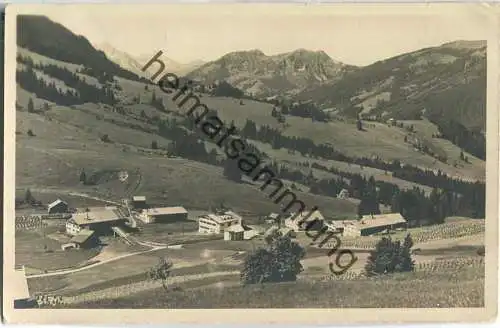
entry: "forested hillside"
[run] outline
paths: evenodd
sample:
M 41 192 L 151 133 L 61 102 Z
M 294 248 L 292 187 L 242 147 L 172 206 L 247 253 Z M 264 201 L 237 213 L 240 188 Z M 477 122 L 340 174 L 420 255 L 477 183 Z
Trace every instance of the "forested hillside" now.
M 135 74 L 122 68 L 117 64 L 109 60 L 104 53 L 95 49 L 85 37 L 76 35 L 63 26 L 50 20 L 46 16 L 24 15 L 17 16 L 18 22 L 17 44 L 22 47 L 51 58 L 84 66 L 87 74 L 95 77 L 99 77 L 103 74 L 118 76 L 133 80 L 140 80 L 146 82 L 146 79 L 141 79 Z

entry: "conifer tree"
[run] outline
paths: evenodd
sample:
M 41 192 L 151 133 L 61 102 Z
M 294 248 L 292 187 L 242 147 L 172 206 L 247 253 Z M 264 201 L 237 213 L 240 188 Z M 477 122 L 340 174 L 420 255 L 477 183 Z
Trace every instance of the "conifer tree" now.
M 83 183 L 84 184 L 86 184 L 86 175 L 85 170 L 82 170 L 80 174 L 79 181 Z
M 33 113 L 34 111 L 34 103 L 32 98 L 29 99 L 29 100 L 27 109 L 29 113 Z
M 31 204 L 35 202 L 35 199 L 32 194 L 30 189 L 28 188 L 26 191 L 24 199 L 26 203 Z
M 227 159 L 224 164 L 224 169 L 223 173 L 225 177 L 235 182 L 241 182 L 242 176 L 242 175 L 241 171 L 237 165 L 237 161 L 229 159 Z
M 407 234 L 407 235 L 404 240 L 402 247 L 400 251 L 398 264 L 397 271 L 402 272 L 409 272 L 414 270 L 414 266 L 415 262 L 414 261 L 411 257 L 411 250 L 414 244 L 410 234 Z

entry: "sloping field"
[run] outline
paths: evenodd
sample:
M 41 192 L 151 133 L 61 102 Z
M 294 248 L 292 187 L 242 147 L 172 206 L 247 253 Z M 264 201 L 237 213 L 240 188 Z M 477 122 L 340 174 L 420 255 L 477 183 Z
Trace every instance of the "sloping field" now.
M 343 172 L 359 174 L 363 175 L 366 178 L 373 176 L 376 181 L 382 181 L 392 183 L 403 189 L 411 189 L 416 186 L 427 193 L 431 192 L 432 188 L 412 182 L 400 179 L 392 176 L 391 172 L 385 172 L 385 171 L 369 167 L 361 167 L 360 165 L 330 160 L 310 158 L 304 157 L 297 153 L 292 154 L 284 149 L 273 149 L 270 145 L 255 141 L 251 141 L 257 148 L 271 156 L 280 162 L 288 162 L 292 164 L 315 163 L 319 164 L 328 168 L 335 168 Z M 336 175 L 322 170 L 314 169 L 314 176 L 320 178 L 325 178 L 329 179 L 338 177 Z
M 217 110 L 219 117 L 228 123 L 233 121 L 237 127 L 242 128 L 247 118 L 254 121 L 258 125 L 268 125 L 281 130 L 285 135 L 309 138 L 317 143 L 328 143 L 342 152 L 351 156 L 362 156 L 369 157 L 378 156 L 387 161 L 398 159 L 404 163 L 426 168 L 439 169 L 454 176 L 484 177 L 484 162 L 477 160 L 464 167 L 456 168 L 449 164 L 441 163 L 430 156 L 414 150 L 412 146 L 404 142 L 404 137 L 407 133 L 402 129 L 375 122 L 366 122 L 364 131 L 357 131 L 355 124 L 338 121 L 334 121 L 326 123 L 320 122 L 312 122 L 311 120 L 287 115 L 286 128 L 270 115 L 274 105 L 245 99 L 242 106 L 237 99 L 221 97 L 212 97 L 202 93 L 200 100 L 210 108 Z M 144 84 L 120 79 L 124 92 L 134 95 L 140 94 L 141 99 L 151 99 L 153 89 L 157 97 L 161 96 L 168 110 L 178 110 L 184 114 L 194 101 L 185 104 L 183 109 L 179 109 L 178 105 L 171 100 L 172 95 L 166 94 L 156 86 L 148 86 L 148 90 L 144 90 Z M 457 147 L 449 143 L 447 147 L 451 158 L 455 158 L 460 151 Z
M 278 210 L 280 208 L 267 198 L 266 194 L 258 189 L 259 185 L 250 185 L 246 183 L 235 184 L 222 176 L 222 168 L 182 159 L 167 158 L 160 156 L 146 156 L 139 153 L 124 151 L 112 144 L 97 142 L 83 144 L 77 141 L 69 140 L 58 141 L 35 138 L 22 140 L 17 146 L 17 188 L 54 187 L 71 187 L 88 191 L 88 188 L 80 187 L 79 176 L 80 170 L 121 170 L 141 173 L 142 177 L 141 187 L 136 191 L 147 196 L 153 202 L 168 205 L 183 205 L 189 208 L 205 209 L 222 202 L 239 210 L 262 214 Z M 307 204 L 316 204 L 327 215 L 351 215 L 355 213 L 355 205 L 348 201 L 322 196 L 299 193 L 296 195 Z M 98 193 L 113 192 L 97 186 L 91 187 Z M 46 174 L 40 175 L 40 170 Z
M 354 307 L 358 308 L 419 307 L 445 308 L 450 307 L 484 307 L 484 268 L 478 267 L 469 269 L 447 270 L 432 273 L 420 272 L 403 274 L 373 279 L 364 278 L 359 280 L 318 282 L 314 281 L 300 281 L 292 283 L 270 284 L 259 286 L 212 288 L 166 292 L 160 288 L 149 290 L 129 296 L 104 299 L 63 306 L 69 308 L 277 308 L 347 308 Z

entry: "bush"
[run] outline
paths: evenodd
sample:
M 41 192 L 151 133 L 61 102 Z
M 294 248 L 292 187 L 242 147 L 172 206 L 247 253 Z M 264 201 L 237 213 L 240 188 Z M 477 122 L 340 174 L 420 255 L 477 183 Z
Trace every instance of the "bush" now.
M 292 241 L 290 237 L 284 235 L 276 229 L 272 234 L 266 237 L 267 248 L 260 248 L 248 255 L 245 259 L 240 276 L 241 280 L 244 285 L 268 282 L 274 282 L 295 281 L 298 275 L 303 269 L 300 260 L 305 256 L 305 250 L 297 243 Z
M 167 280 L 170 276 L 171 270 L 173 266 L 173 263 L 165 258 L 161 257 L 160 256 L 158 263 L 152 268 L 147 272 L 147 277 L 152 280 L 156 280 L 154 281 L 160 280 L 164 289 L 166 290 L 168 288 L 167 284 Z
M 100 139 L 102 140 L 101 141 L 108 143 L 111 142 L 111 141 L 108 135 L 106 134 L 102 135 Z
M 365 264 L 365 269 L 367 276 L 372 276 L 380 274 L 384 274 L 398 272 L 408 272 L 414 270 L 414 262 L 411 256 L 411 249 L 413 246 L 413 242 L 409 233 L 405 239 L 402 246 L 400 241 L 392 241 L 391 238 L 383 237 L 376 245 L 375 250 L 371 251 L 366 266 Z

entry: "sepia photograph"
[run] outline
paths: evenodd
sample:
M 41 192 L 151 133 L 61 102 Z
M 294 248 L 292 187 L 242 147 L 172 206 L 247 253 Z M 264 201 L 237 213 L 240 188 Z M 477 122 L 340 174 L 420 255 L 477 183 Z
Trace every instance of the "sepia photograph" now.
M 5 9 L 4 146 L 4 317 L 11 323 L 267 323 L 328 323 L 492 320 L 497 312 L 498 216 L 498 14 L 476 5 L 296 5 L 286 4 L 83 5 L 12 5 Z

